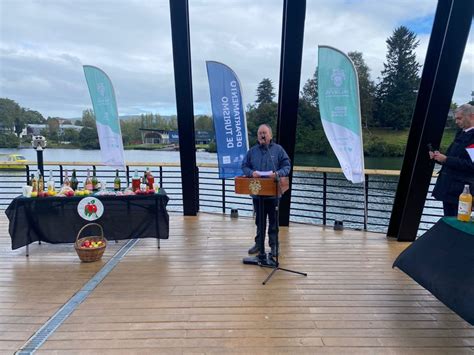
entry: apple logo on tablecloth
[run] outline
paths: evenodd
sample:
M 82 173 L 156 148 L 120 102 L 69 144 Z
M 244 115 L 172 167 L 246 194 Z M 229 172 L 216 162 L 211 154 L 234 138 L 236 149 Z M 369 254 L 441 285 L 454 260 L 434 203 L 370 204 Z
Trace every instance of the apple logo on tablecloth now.
M 84 219 L 88 221 L 93 221 L 99 219 L 102 215 L 104 211 L 104 207 L 101 201 L 95 197 L 86 197 L 81 199 L 77 207 L 78 214 Z

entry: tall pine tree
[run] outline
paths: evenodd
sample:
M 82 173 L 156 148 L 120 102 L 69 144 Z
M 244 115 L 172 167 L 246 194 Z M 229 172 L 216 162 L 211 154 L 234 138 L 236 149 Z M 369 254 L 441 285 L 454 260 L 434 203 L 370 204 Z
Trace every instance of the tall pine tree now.
M 366 129 L 369 125 L 373 125 L 373 109 L 375 90 L 375 86 L 369 75 L 370 70 L 363 58 L 363 52 L 354 51 L 347 54 L 353 62 L 358 74 L 359 89 L 360 103 L 361 107 L 362 123 Z
M 258 106 L 259 106 L 266 103 L 272 103 L 275 96 L 273 85 L 272 81 L 268 78 L 264 78 L 259 84 L 257 88 L 257 98 L 256 102 Z
M 403 25 L 394 30 L 393 35 L 386 40 L 388 51 L 386 58 L 387 63 L 384 63 L 384 69 L 382 72 L 382 79 L 377 88 L 376 113 L 377 120 L 381 126 L 388 127 L 399 130 L 409 126 L 415 102 L 420 79 L 418 74 L 420 66 L 416 59 L 415 50 L 418 46 L 419 42 L 416 38 L 416 34 Z

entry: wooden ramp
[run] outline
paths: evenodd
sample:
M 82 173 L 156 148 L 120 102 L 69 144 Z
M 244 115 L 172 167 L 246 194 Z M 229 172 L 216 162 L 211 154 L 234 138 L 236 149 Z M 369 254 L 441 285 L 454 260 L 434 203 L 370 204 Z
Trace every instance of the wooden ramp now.
M 232 219 L 224 215 L 201 214 L 197 217 L 171 216 L 170 240 L 162 241 L 160 251 L 154 239 L 141 239 L 39 349 L 37 354 L 129 354 L 133 353 L 148 354 L 240 353 L 255 354 L 295 353 L 364 354 L 474 354 L 474 328 L 462 320 L 400 271 L 391 268 L 394 259 L 409 244 L 386 240 L 385 235 L 346 230 L 338 233 L 329 228 L 298 224 L 280 230 L 281 266 L 308 273 L 308 277 L 278 271 L 266 286 L 261 283 L 271 270 L 240 263 L 253 241 L 255 226 L 249 218 Z M 80 263 L 72 245 L 31 244 L 29 259 L 24 256 L 25 249 L 11 251 L 7 220 L 2 212 L 0 219 L 0 353 L 10 354 L 20 349 L 39 328 L 92 277 L 101 269 L 126 242 L 110 243 L 102 261 L 89 264 Z

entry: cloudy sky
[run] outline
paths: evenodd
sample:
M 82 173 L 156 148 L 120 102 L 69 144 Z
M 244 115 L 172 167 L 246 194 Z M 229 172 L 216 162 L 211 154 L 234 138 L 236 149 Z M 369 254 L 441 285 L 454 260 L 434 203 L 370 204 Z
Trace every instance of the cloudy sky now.
M 0 96 L 12 99 L 24 107 L 39 111 L 45 116 L 80 117 L 83 110 L 92 107 L 82 68 L 84 64 L 98 66 L 108 74 L 114 84 L 120 115 L 148 113 L 176 114 L 169 9 L 169 0 L 0 0 Z M 264 78 L 270 78 L 277 90 L 278 84 L 281 35 L 282 0 L 189 0 L 194 102 L 195 113 L 211 113 L 205 61 L 212 60 L 223 62 L 235 70 L 241 81 L 245 104 L 254 103 L 257 84 Z M 322 44 L 334 46 L 345 52 L 360 50 L 371 70 L 372 79 L 378 82 L 387 51 L 386 40 L 397 26 L 405 25 L 417 34 L 420 44 L 417 50 L 418 61 L 423 65 L 437 0 L 307 0 L 307 6 L 301 86 L 312 76 L 317 64 L 317 46 Z M 453 100 L 459 104 L 469 101 L 474 87 L 474 36 L 471 30 Z

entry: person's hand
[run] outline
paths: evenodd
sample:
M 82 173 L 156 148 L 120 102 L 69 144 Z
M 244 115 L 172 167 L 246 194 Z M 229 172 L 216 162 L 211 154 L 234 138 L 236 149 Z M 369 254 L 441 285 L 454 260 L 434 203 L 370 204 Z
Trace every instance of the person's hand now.
M 259 176 L 261 175 L 256 172 L 256 171 L 253 171 L 252 176 L 252 177 L 257 178 L 261 177 Z
M 430 159 L 434 159 L 434 152 L 433 151 L 429 151 L 429 155 Z
M 433 159 L 439 163 L 442 164 L 446 161 L 447 157 L 447 156 L 443 154 L 438 151 L 435 151 L 433 154 Z

